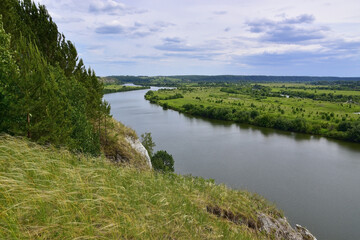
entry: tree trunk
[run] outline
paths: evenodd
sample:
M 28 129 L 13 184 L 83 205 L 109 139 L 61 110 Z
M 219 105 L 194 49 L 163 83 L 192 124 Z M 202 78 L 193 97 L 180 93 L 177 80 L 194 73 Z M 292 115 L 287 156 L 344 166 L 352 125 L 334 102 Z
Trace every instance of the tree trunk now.
M 27 113 L 27 137 L 30 138 L 31 138 L 30 125 L 30 113 Z
M 107 116 L 105 114 L 105 147 L 107 144 L 107 131 L 106 120 Z
M 99 138 L 100 143 L 101 141 L 101 128 L 100 130 L 101 124 L 101 113 L 99 116 L 98 128 Z

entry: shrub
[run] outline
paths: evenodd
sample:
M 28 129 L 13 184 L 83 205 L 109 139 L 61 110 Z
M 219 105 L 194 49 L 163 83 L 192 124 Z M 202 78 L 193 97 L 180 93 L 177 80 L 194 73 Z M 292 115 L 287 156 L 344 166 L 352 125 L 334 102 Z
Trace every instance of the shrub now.
M 165 151 L 161 150 L 159 151 L 158 151 L 152 156 L 151 160 L 154 170 L 165 172 L 174 172 L 174 160 L 171 154 L 170 154 Z

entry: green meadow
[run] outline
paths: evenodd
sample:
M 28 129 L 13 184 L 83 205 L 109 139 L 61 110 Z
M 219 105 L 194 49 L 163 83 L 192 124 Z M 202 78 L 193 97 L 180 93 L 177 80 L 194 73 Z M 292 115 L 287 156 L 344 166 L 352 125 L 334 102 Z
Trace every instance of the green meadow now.
M 360 106 L 358 101 L 360 100 L 360 91 L 354 91 L 322 89 L 327 87 L 322 86 L 292 83 L 288 84 L 280 83 L 273 83 L 271 84 L 259 84 L 225 85 L 221 87 L 180 87 L 176 89 L 165 89 L 148 93 L 145 97 L 152 102 L 160 104 L 165 108 L 169 108 L 195 115 L 210 118 L 233 121 L 241 123 L 247 123 L 259 126 L 275 128 L 282 130 L 315 134 L 320 135 L 358 142 L 360 139 L 360 113 Z

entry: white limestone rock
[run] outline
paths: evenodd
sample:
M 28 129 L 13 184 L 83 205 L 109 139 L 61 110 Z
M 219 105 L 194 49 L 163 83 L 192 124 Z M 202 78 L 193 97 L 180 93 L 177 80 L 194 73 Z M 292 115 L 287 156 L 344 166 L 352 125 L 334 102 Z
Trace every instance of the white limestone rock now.
M 126 140 L 131 146 L 133 148 L 146 159 L 148 164 L 151 170 L 152 167 L 151 160 L 149 155 L 146 149 L 142 144 L 139 139 L 135 139 L 127 135 Z
M 260 231 L 264 232 L 269 235 L 274 235 L 275 239 L 296 240 L 317 240 L 307 229 L 299 225 L 296 225 L 296 229 L 293 229 L 285 217 L 276 219 L 267 215 L 263 213 L 259 213 L 261 214 L 258 214 L 258 219 L 259 231 Z

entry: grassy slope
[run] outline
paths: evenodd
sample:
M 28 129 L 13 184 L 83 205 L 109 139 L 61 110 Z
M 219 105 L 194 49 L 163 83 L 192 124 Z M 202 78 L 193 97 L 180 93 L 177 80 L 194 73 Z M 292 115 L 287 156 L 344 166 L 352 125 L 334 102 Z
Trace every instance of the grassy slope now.
M 142 239 L 261 239 L 266 238 L 243 225 L 238 225 L 207 213 L 206 206 L 212 204 L 245 215 L 251 220 L 259 210 L 274 216 L 279 214 L 277 210 L 260 197 L 243 191 L 235 191 L 199 178 L 186 177 L 174 174 L 166 175 L 128 167 L 119 167 L 102 158 L 93 158 L 72 154 L 67 151 L 37 145 L 26 140 L 5 135 L 0 136 L 0 239 Z

